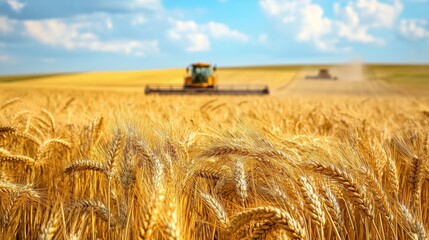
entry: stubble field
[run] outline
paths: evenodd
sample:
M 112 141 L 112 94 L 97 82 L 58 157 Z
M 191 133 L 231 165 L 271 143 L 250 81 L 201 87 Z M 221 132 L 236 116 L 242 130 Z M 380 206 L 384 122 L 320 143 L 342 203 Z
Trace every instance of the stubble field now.
M 427 67 L 392 68 L 388 66 L 365 67 L 364 80 L 353 78 L 337 69 L 331 68 L 343 77 L 342 81 L 304 80 L 305 75 L 317 74 L 317 67 L 257 67 L 249 69 L 221 69 L 218 73 L 223 84 L 267 83 L 272 91 L 271 96 L 253 97 L 215 96 L 143 96 L 143 86 L 147 83 L 181 83 L 184 70 L 165 70 L 128 73 L 97 73 L 49 76 L 17 81 L 10 77 L 1 77 L 9 82 L 0 84 L 0 195 L 1 239 L 268 239 L 426 239 L 429 226 L 429 101 L 427 94 Z

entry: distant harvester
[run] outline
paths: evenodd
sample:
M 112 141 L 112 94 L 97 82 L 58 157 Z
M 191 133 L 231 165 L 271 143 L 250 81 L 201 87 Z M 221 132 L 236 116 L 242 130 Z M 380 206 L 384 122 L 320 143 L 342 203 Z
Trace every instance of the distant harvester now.
M 328 69 L 323 68 L 319 70 L 319 74 L 315 76 L 306 76 L 305 79 L 309 79 L 322 80 L 337 80 L 337 77 L 333 76 L 329 73 Z

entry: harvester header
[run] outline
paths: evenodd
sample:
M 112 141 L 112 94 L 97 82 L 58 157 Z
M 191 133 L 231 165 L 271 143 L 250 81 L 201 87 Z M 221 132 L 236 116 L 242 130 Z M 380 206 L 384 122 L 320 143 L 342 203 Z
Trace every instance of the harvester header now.
M 218 76 L 216 73 L 217 69 L 216 66 L 208 63 L 200 62 L 192 64 L 186 68 L 186 74 L 183 85 L 156 85 L 152 84 L 146 86 L 145 91 L 146 94 L 213 94 L 236 95 L 260 95 L 269 94 L 269 89 L 267 85 L 218 85 Z

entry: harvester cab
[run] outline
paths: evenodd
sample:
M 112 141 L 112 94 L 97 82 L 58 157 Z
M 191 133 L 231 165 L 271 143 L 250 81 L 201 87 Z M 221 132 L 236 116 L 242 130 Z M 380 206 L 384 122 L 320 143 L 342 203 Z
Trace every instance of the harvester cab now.
M 217 84 L 217 77 L 215 74 L 216 70 L 216 66 L 213 66 L 213 68 L 210 64 L 204 63 L 195 63 L 186 68 L 187 76 L 185 76 L 184 82 L 184 88 L 214 88 Z
M 194 63 L 187 67 L 183 85 L 157 85 L 151 84 L 146 86 L 145 91 L 146 94 L 191 94 L 232 95 L 264 95 L 269 94 L 269 89 L 267 85 L 218 85 L 218 77 L 216 73 L 217 69 L 216 66 L 208 63 L 200 63 Z

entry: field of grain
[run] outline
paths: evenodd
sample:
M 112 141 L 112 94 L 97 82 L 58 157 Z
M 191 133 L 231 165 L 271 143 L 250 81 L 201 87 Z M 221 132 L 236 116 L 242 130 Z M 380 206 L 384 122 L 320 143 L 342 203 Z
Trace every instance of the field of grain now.
M 395 83 L 375 78 L 362 81 L 307 81 L 300 76 L 313 69 L 266 67 L 247 69 L 221 69 L 218 74 L 232 83 L 265 83 L 270 85 L 273 95 L 260 97 L 226 96 L 143 96 L 143 85 L 159 77 L 161 83 L 180 83 L 183 70 L 174 70 L 108 74 L 94 73 L 40 77 L 23 81 L 10 80 L 0 85 L 0 239 L 427 239 L 429 224 L 429 97 L 406 90 Z M 379 74 L 384 76 L 388 74 L 382 69 Z

